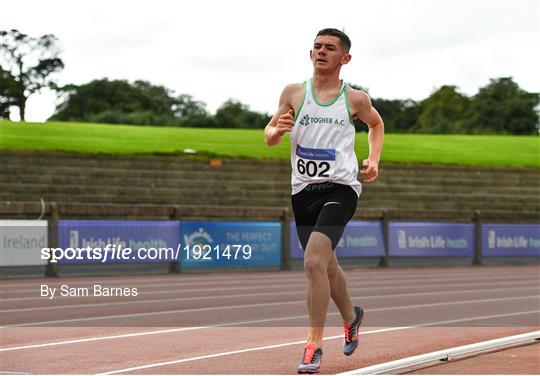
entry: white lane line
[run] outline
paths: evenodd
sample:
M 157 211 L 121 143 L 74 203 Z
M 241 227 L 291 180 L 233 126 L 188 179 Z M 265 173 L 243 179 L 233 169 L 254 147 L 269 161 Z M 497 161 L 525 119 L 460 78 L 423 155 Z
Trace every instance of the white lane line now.
M 26 345 L 8 348 L 4 348 L 0 349 L 0 352 L 53 346 L 78 343 L 121 338 L 134 337 L 158 334 L 181 332 L 207 329 L 223 327 L 247 325 L 280 321 L 305 319 L 309 316 L 305 315 L 299 315 L 297 316 L 284 316 L 275 318 L 243 321 L 239 321 L 216 324 L 209 326 L 190 327 L 169 329 L 160 330 L 145 332 L 128 333 L 110 336 L 94 337 L 79 339 L 62 341 L 31 345 Z M 329 316 L 337 315 L 338 312 L 328 313 Z
M 256 286 L 250 285 L 231 288 L 232 287 L 214 288 L 190 289 L 177 290 L 177 288 L 163 289 L 160 291 L 145 291 L 140 295 L 151 295 L 183 293 L 229 291 L 264 290 L 281 288 L 285 287 L 289 289 L 294 288 L 306 288 L 307 280 L 303 283 L 297 284 L 269 284 L 262 286 Z M 539 279 L 515 278 L 511 278 L 511 281 L 491 281 L 474 283 L 474 282 L 468 282 L 456 284 L 452 284 L 453 286 L 486 285 L 491 285 L 502 284 L 507 285 L 531 282 L 538 286 Z M 408 286 L 412 288 L 420 286 L 420 287 L 430 288 L 432 286 L 445 286 L 449 285 L 448 283 L 436 284 L 430 283 L 426 286 L 425 281 L 417 280 L 403 281 L 398 284 L 398 287 Z M 372 283 L 353 280 L 348 282 L 349 286 L 353 286 L 359 284 L 363 286 L 370 285 L 375 285 L 379 289 L 391 289 L 397 287 L 390 282 L 386 283 L 385 281 Z M 40 296 L 32 297 L 14 298 L 0 299 L 0 303 L 39 300 L 48 299 Z M 73 299 L 73 297 L 63 297 L 61 296 L 54 299 Z M 452 282 L 452 280 L 442 279 L 443 282 L 449 281 Z M 481 280 L 480 278 L 474 278 L 474 281 Z M 379 286 L 388 284 L 392 286 Z M 36 289 L 34 293 L 39 293 Z M 419 286 L 415 283 L 420 282 Z M 461 281 L 464 279 L 457 279 Z M 374 289 L 372 287 L 368 289 Z
M 40 344 L 17 346 L 8 348 L 1 348 L 0 352 L 13 351 L 63 345 L 108 340 L 143 336 L 190 331 L 224 327 L 247 325 L 280 321 L 306 319 L 309 315 L 299 315 L 297 316 L 286 316 L 268 319 L 230 322 L 226 323 L 217 324 L 210 326 L 205 326 L 169 329 L 150 331 L 146 332 L 126 333 L 117 335 L 94 337 L 62 341 L 44 343 Z M 432 325 L 454 323 L 466 321 L 471 321 L 494 318 L 540 313 L 540 310 L 526 311 L 495 315 L 470 317 L 466 318 L 456 319 L 416 325 L 417 326 L 427 326 Z M 339 312 L 329 312 L 326 316 L 336 316 L 340 314 Z M 378 309 L 373 310 L 366 310 L 366 312 L 373 312 Z
M 224 275 L 203 275 L 187 274 L 179 276 L 155 279 L 150 274 L 144 277 L 128 279 L 120 279 L 117 277 L 98 277 L 103 279 L 102 283 L 107 283 L 112 285 L 138 282 L 152 286 L 155 283 L 185 283 L 185 285 L 198 285 L 202 282 L 205 284 L 237 283 L 262 282 L 271 282 L 284 279 L 282 274 L 287 274 L 290 281 L 306 279 L 303 271 L 285 271 L 287 272 L 276 271 L 271 274 L 256 276 L 251 275 L 251 273 L 232 273 Z M 418 273 L 418 277 L 426 278 L 435 277 L 440 277 L 443 273 L 452 277 L 477 276 L 484 274 L 492 278 L 496 278 L 500 276 L 521 276 L 525 274 L 522 270 L 516 269 L 513 271 L 499 271 L 491 269 L 477 269 L 476 266 L 473 270 L 462 272 L 456 272 L 445 269 L 444 271 L 429 273 L 424 273 L 420 271 L 413 272 L 409 271 L 398 274 L 394 271 L 367 269 L 344 269 L 348 278 L 355 277 L 362 277 L 370 280 L 379 278 L 382 280 L 401 280 L 404 276 L 409 277 L 414 273 Z M 0 280 L 0 288 L 11 291 L 16 287 L 33 287 L 37 285 L 50 283 L 50 280 L 44 279 L 39 279 L 34 282 L 24 283 L 19 283 L 13 280 Z M 76 276 L 72 278 L 66 275 L 66 282 L 75 286 L 80 285 L 86 285 L 94 282 L 97 277 L 89 279 Z M 528 269 L 524 271 L 532 274 L 530 277 L 538 276 L 537 271 Z M 189 279 L 189 281 L 182 281 L 182 279 Z M 236 280 L 241 277 L 241 281 Z
M 22 323 L 10 325 L 0 326 L 0 328 L 34 326 L 54 324 L 61 324 L 77 322 L 93 321 L 111 319 L 121 319 L 139 317 L 160 316 L 162 315 L 187 313 L 229 310 L 249 308 L 254 308 L 278 306 L 301 304 L 305 304 L 305 300 L 283 301 L 282 302 L 262 303 L 221 306 L 216 306 L 201 308 L 197 308 L 173 310 L 127 314 L 99 316 L 93 317 L 88 317 L 72 319 L 54 320 Z M 430 307 L 465 304 L 504 301 L 524 300 L 534 298 L 539 299 L 540 295 L 527 295 L 525 296 L 485 299 L 467 300 L 446 302 L 400 306 L 371 309 L 373 311 L 382 310 L 411 309 L 425 307 Z M 355 297 L 351 297 L 352 300 L 364 298 L 362 295 Z
M 290 342 L 251 348 L 241 349 L 233 351 L 211 354 L 181 359 L 170 361 L 151 364 L 106 372 L 99 375 L 108 375 L 137 370 L 182 363 L 193 361 L 238 354 L 255 351 L 272 349 L 301 344 L 305 343 L 305 339 L 298 341 Z M 388 328 L 380 329 L 364 332 L 361 334 L 371 334 L 391 331 L 403 329 L 409 329 L 409 327 L 401 327 L 397 328 Z M 339 338 L 343 338 L 343 334 L 338 336 L 328 337 L 323 338 L 323 340 L 330 340 Z
M 122 279 L 121 277 L 111 276 L 80 277 L 78 276 L 62 276 L 74 285 L 79 284 L 83 285 L 88 283 L 92 283 L 96 278 L 100 278 L 109 283 L 114 284 L 137 283 L 137 282 L 150 284 L 157 283 L 180 282 L 185 282 L 189 284 L 199 283 L 199 281 L 208 282 L 208 280 L 217 281 L 229 281 L 233 278 L 240 276 L 245 276 L 248 281 L 267 281 L 284 272 L 276 271 L 273 275 L 269 274 L 256 276 L 251 274 L 257 274 L 257 272 L 243 273 L 234 273 L 215 275 L 217 274 L 191 274 L 173 275 L 163 278 L 153 278 L 155 275 L 150 274 L 136 278 L 130 278 Z M 36 279 L 31 282 L 19 283 L 20 280 L 2 280 L 0 284 L 2 287 L 8 289 L 18 287 L 31 287 L 37 284 L 46 283 L 50 280 L 46 279 Z M 303 272 L 297 271 L 287 271 L 293 278 L 298 274 L 298 278 L 303 277 Z M 512 272 L 504 272 L 504 274 L 509 274 Z M 186 279 L 186 281 L 181 280 Z
M 357 281 L 366 284 L 388 284 L 398 282 L 426 282 L 426 280 L 432 281 L 475 280 L 487 280 L 494 281 L 498 279 L 502 281 L 507 280 L 515 280 L 517 276 L 513 273 L 495 278 L 493 275 L 479 276 L 468 274 L 464 276 L 451 276 L 443 277 L 439 274 L 436 278 L 423 278 L 423 276 L 417 276 L 410 278 L 399 278 L 391 279 L 382 277 L 378 278 L 369 278 L 366 276 L 357 276 L 355 275 L 347 276 L 347 280 L 351 282 Z M 203 286 L 207 286 L 217 285 L 221 286 L 226 285 L 241 285 L 259 283 L 263 286 L 269 283 L 282 282 L 286 282 L 289 284 L 292 282 L 306 282 L 305 275 L 300 278 L 275 278 L 266 280 L 252 281 L 247 280 L 235 281 L 230 280 L 195 283 L 174 282 L 162 284 L 148 284 L 143 281 L 140 282 L 147 289 L 170 287 Z M 68 281 L 61 283 L 54 281 L 56 283 L 45 282 L 35 284 L 33 289 L 0 291 L 0 295 L 11 295 L 23 293 L 34 293 L 39 290 L 40 284 L 45 284 L 58 286 L 65 284 L 75 286 L 86 286 L 96 284 L 104 284 L 109 282 L 99 281 L 84 283 L 72 283 Z M 518 279 L 529 278 L 535 278 L 535 275 L 525 276 L 520 273 Z M 124 286 L 127 284 L 108 284 L 111 286 Z M 192 289 L 184 291 L 197 291 L 200 289 Z M 228 289 L 234 289 L 237 287 L 231 287 Z M 201 290 L 211 290 L 211 288 Z M 0 301 L 5 301 L 5 299 L 0 299 Z M 540 278 L 536 278 L 537 282 Z
M 9 309 L 0 309 L 0 314 L 13 313 L 54 310 L 74 309 L 83 308 L 108 307 L 145 304 L 168 303 L 190 301 L 235 298 L 246 298 L 268 296 L 279 296 L 283 295 L 288 296 L 301 294 L 305 295 L 305 291 L 299 291 L 295 292 L 291 291 L 289 292 L 275 292 L 263 293 L 241 294 L 201 296 L 177 298 L 138 300 L 133 300 L 121 302 L 97 303 L 91 303 L 70 305 L 50 306 L 42 306 L 29 308 Z M 507 288 L 471 289 L 463 290 L 454 290 L 450 291 L 440 290 L 433 292 L 405 293 L 382 295 L 366 295 L 362 299 L 369 299 L 403 297 L 426 296 L 446 294 L 476 293 L 480 292 L 485 293 L 495 292 L 533 290 L 540 290 L 540 288 L 535 286 L 519 286 L 521 287 Z M 374 288 L 349 288 L 349 292 L 356 291 L 369 291 Z M 441 287 L 455 287 L 451 284 L 445 284 Z M 469 286 L 476 285 L 471 283 Z
M 430 365 L 442 365 L 441 361 L 458 359 L 495 351 L 512 346 L 524 345 L 540 338 L 540 331 L 534 331 L 517 335 L 503 337 L 491 340 L 473 343 L 467 345 L 449 348 L 428 353 L 421 354 L 361 368 L 337 374 L 338 375 L 359 375 L 366 374 L 370 375 L 385 374 L 395 374 L 407 371 L 408 373 L 416 369 Z
M 153 289 L 151 288 L 174 287 L 205 286 L 211 286 L 216 285 L 220 286 L 227 285 L 241 285 L 247 283 L 256 283 L 265 284 L 278 281 L 283 282 L 292 282 L 301 281 L 301 278 L 275 278 L 275 279 L 248 281 L 227 280 L 219 281 L 190 282 L 172 281 L 168 283 L 158 284 L 146 283 L 143 281 L 137 282 L 146 288 Z M 34 289 L 6 290 L 0 291 L 1 295 L 10 294 L 28 293 L 34 292 L 39 288 L 41 284 L 54 285 L 60 286 L 62 284 L 71 285 L 75 287 L 80 286 L 86 286 L 96 284 L 103 284 L 105 283 L 110 286 L 119 287 L 124 287 L 130 283 L 110 283 L 107 281 L 103 281 L 96 277 L 96 280 L 83 283 L 68 281 L 62 282 L 60 283 L 54 280 L 50 281 L 45 281 L 41 283 L 33 285 Z
M 108 371 L 100 374 L 106 375 L 122 373 L 139 370 L 184 363 L 188 362 L 232 355 L 249 352 L 272 349 L 296 345 L 305 344 L 305 339 L 297 341 L 277 344 L 259 347 L 241 349 L 233 351 L 210 354 L 195 357 L 179 359 L 163 362 L 149 364 L 116 370 Z M 447 324 L 459 322 L 472 321 L 493 318 L 517 316 L 540 312 L 540 311 L 524 311 L 526 312 L 521 312 L 495 315 L 471 317 L 462 319 L 433 322 L 420 324 L 413 326 L 380 329 L 370 331 L 360 332 L 361 335 L 365 335 L 393 331 L 404 330 L 422 327 Z M 323 340 L 343 339 L 343 335 L 339 335 L 335 336 L 324 337 Z

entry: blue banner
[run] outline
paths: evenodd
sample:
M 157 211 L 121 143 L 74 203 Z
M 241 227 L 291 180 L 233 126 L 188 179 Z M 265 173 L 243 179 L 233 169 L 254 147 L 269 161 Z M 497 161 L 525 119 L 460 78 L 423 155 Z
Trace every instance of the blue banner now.
M 281 261 L 281 222 L 195 222 L 181 221 L 180 230 L 182 243 L 181 262 L 182 269 L 201 268 L 246 267 L 270 267 L 279 268 Z
M 313 160 L 327 160 L 335 161 L 336 155 L 335 149 L 322 149 L 304 148 L 299 145 L 297 145 L 296 151 L 296 155 L 302 158 Z
M 346 226 L 340 241 L 336 247 L 336 257 L 381 257 L 385 255 L 384 248 L 384 243 L 382 223 L 378 221 L 351 221 Z M 303 250 L 298 238 L 295 222 L 290 222 L 290 241 L 291 259 L 303 259 Z
M 473 256 L 475 247 L 474 224 L 469 224 L 443 223 L 438 222 L 389 222 L 389 256 Z
M 483 256 L 540 256 L 540 224 L 482 224 L 482 252 Z
M 58 248 L 52 251 L 58 263 L 67 264 L 90 263 L 132 263 L 169 262 L 178 260 L 180 241 L 179 232 L 179 221 L 150 221 L 106 220 L 59 220 L 58 225 Z

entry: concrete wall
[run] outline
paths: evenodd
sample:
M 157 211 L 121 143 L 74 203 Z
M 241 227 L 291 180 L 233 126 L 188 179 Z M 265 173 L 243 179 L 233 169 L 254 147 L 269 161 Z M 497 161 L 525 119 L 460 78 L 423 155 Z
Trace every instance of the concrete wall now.
M 48 202 L 180 205 L 209 205 L 247 207 L 290 207 L 290 164 L 285 161 L 263 161 L 240 159 L 222 159 L 220 166 L 212 166 L 209 159 L 202 158 L 163 156 L 117 156 L 43 152 L 19 152 L 5 151 L 0 153 L 0 201 L 21 202 L 33 202 L 42 199 Z M 358 209 L 447 211 L 456 210 L 510 211 L 514 213 L 540 211 L 540 169 L 487 168 L 456 166 L 402 165 L 382 163 L 380 167 L 380 178 L 375 184 L 365 185 Z

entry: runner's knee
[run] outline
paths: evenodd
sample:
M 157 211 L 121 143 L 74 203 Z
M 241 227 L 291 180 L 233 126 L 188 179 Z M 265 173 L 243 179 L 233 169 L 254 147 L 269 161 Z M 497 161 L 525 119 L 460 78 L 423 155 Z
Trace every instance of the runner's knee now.
M 306 257 L 304 260 L 304 269 L 308 277 L 314 277 L 322 275 L 324 275 L 327 267 L 323 259 L 319 257 Z

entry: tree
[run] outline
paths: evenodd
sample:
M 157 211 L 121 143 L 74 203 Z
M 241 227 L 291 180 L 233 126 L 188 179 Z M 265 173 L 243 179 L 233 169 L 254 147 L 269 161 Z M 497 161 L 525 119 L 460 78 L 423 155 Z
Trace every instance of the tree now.
M 378 98 L 371 98 L 372 104 L 381 116 L 384 122 L 386 132 L 407 132 L 416 122 L 417 116 L 417 103 L 411 100 L 389 100 Z M 357 118 L 353 121 L 356 131 L 367 131 L 367 125 Z M 351 84 L 350 86 L 357 90 L 362 90 L 369 94 L 368 89 L 357 85 Z
M 0 30 L 0 64 L 4 71 L 8 71 L 17 84 L 13 91 L 15 102 L 14 104 L 19 108 L 21 120 L 25 121 L 26 104 L 27 98 L 34 93 L 39 91 L 43 88 L 48 87 L 54 89 L 56 86 L 50 75 L 54 73 L 58 72 L 64 68 L 62 60 L 58 57 L 60 52 L 57 42 L 57 38 L 51 34 L 47 34 L 37 38 L 31 37 L 17 30 L 13 29 L 9 31 Z
M 55 113 L 50 119 L 55 120 L 103 122 L 148 125 L 152 124 L 157 125 L 169 124 L 177 122 L 174 116 L 173 107 L 177 102 L 172 96 L 170 90 L 162 86 L 156 86 L 146 81 L 136 81 L 132 84 L 124 80 L 110 80 L 106 79 L 94 80 L 84 85 L 67 85 L 61 88 L 65 98 L 57 107 Z
M 418 104 L 414 101 L 409 99 L 405 100 L 398 99 L 394 100 L 389 100 L 378 98 L 372 98 L 372 104 L 377 110 L 383 119 L 385 126 L 385 131 L 388 132 L 405 133 L 416 123 L 418 116 Z
M 182 124 L 192 127 L 215 127 L 215 122 L 213 117 L 207 112 L 205 103 L 201 101 L 195 101 L 191 95 L 181 94 L 176 99 L 176 103 L 173 107 L 173 110 L 176 116 L 180 117 Z
M 97 122 L 116 124 L 159 125 L 183 126 L 181 125 L 207 127 L 212 126 L 213 122 L 205 108 L 205 103 L 193 100 L 192 96 L 183 94 L 175 97 L 173 91 L 163 86 L 154 85 L 147 81 L 138 80 L 132 83 L 125 80 L 109 80 L 105 78 L 80 85 L 67 85 L 61 88 L 64 97 L 50 120 Z
M 529 134 L 538 134 L 539 115 L 536 109 L 540 101 L 540 96 L 536 93 L 529 93 L 520 88 L 510 77 L 502 77 L 504 78 L 491 79 L 489 84 L 479 90 L 478 94 L 472 98 L 470 107 L 466 114 L 464 125 L 467 133 L 497 133 L 522 135 Z
M 17 83 L 15 79 L 10 72 L 4 70 L 0 66 L 0 119 L 9 119 L 10 113 L 10 107 L 16 104 Z
M 223 104 L 217 111 L 215 117 L 216 126 L 220 128 L 252 128 L 263 129 L 268 123 L 271 117 L 269 115 L 256 112 L 250 111 L 248 106 L 238 101 L 230 99 Z
M 422 110 L 422 105 L 411 99 L 401 100 L 401 111 L 396 118 L 394 123 L 393 128 L 397 133 L 402 133 L 411 132 L 418 119 Z
M 456 86 L 444 85 L 431 94 L 428 98 L 422 101 L 420 105 L 420 112 L 415 125 L 411 128 L 411 132 L 418 133 L 447 134 L 454 133 L 463 133 L 461 129 L 463 117 L 469 106 L 469 98 L 458 92 Z

